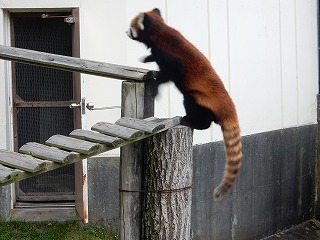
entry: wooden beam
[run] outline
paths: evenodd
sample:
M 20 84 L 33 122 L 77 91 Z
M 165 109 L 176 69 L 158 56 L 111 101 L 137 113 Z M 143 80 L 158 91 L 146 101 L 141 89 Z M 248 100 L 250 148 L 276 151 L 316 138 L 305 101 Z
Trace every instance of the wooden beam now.
M 94 75 L 100 76 L 107 77 L 120 80 L 143 81 L 152 78 L 156 75 L 156 72 L 145 69 L 140 68 L 136 68 L 101 62 L 88 60 L 72 57 L 30 50 L 24 49 L 5 46 L 0 45 L 0 59 L 20 62 L 30 64 L 63 70 L 79 72 Z
M 126 117 L 142 119 L 154 116 L 154 99 L 148 94 L 149 90 L 148 82 L 144 83 L 140 82 L 122 82 L 122 101 L 121 116 Z M 142 169 L 143 161 L 142 157 L 143 153 L 143 142 L 138 142 L 128 146 L 122 147 L 120 153 L 120 189 L 141 189 L 142 175 Z M 120 192 L 120 213 L 119 240 L 134 239 L 141 239 L 141 198 L 140 194 Z

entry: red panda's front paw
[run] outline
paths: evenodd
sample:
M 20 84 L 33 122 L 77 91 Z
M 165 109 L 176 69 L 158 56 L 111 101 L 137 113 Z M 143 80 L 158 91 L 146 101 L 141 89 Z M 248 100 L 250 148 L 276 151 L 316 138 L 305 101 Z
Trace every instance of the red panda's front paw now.
M 147 94 L 153 98 L 155 98 L 158 94 L 158 85 L 156 81 L 157 80 L 153 78 L 149 78 L 146 82 Z
M 180 124 L 191 128 L 193 129 L 194 128 L 192 124 L 187 120 L 186 116 L 182 117 L 182 118 L 180 122 Z
M 151 90 L 151 94 L 154 99 L 158 94 L 158 86 L 157 85 L 153 85 L 152 89 Z
M 154 62 L 155 60 L 153 56 L 154 55 L 147 55 L 149 56 L 142 57 L 139 59 L 141 62 L 146 63 L 150 62 Z

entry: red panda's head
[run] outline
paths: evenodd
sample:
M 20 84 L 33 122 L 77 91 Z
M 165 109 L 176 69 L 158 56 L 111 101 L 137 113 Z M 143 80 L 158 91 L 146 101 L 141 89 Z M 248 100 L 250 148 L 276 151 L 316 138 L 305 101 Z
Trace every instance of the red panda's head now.
M 126 31 L 127 34 L 131 39 L 146 43 L 151 30 L 154 26 L 153 25 L 160 21 L 161 22 L 163 22 L 163 19 L 161 18 L 161 14 L 159 9 L 156 8 L 151 11 L 141 13 L 134 18 L 131 22 L 130 28 Z

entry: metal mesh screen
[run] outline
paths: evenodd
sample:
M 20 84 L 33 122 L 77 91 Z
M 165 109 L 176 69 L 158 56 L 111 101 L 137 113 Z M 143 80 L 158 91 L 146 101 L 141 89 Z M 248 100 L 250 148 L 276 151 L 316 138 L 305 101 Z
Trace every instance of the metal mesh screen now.
M 25 101 L 68 101 L 72 99 L 73 95 L 73 90 L 72 73 L 58 70 L 24 64 L 20 63 L 16 63 L 16 79 L 17 77 L 16 93 Z
M 14 19 L 14 43 L 16 47 L 52 53 L 69 56 L 72 56 L 72 29 L 70 25 L 64 23 L 63 18 L 46 19 L 36 18 L 19 17 Z M 73 93 L 72 73 L 64 71 L 35 66 L 20 63 L 16 63 L 16 92 L 24 101 L 67 101 L 72 99 Z
M 28 142 L 33 141 L 43 143 L 52 135 L 57 134 L 68 135 L 73 129 L 73 110 L 68 108 L 56 108 L 52 107 L 50 108 L 20 108 L 17 115 L 18 137 L 19 147 Z
M 14 45 L 17 47 L 70 56 L 72 55 L 72 27 L 60 18 L 46 19 L 27 17 L 13 17 L 14 41 Z M 29 65 L 20 63 L 16 63 L 15 73 L 16 89 L 16 94 L 20 96 L 24 101 L 68 101 L 73 99 L 73 82 L 72 73 L 59 70 Z M 66 107 L 49 107 L 35 108 L 18 108 L 17 117 L 18 147 L 20 147 L 27 142 L 33 141 L 43 143 L 51 136 L 55 134 L 60 134 L 67 135 L 74 129 L 74 120 L 73 111 Z M 70 193 L 74 193 L 75 186 L 74 175 L 74 164 L 66 167 L 58 169 L 24 180 L 19 183 L 19 187 L 22 192 L 28 195 L 37 195 L 40 193 L 48 196 L 63 192 Z

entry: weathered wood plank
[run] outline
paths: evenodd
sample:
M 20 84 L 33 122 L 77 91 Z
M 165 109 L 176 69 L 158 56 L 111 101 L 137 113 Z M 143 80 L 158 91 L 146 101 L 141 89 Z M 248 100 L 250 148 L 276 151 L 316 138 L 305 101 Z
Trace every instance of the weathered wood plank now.
M 37 172 L 42 170 L 46 168 L 49 163 L 48 161 L 42 160 L 32 157 L 28 155 L 24 155 L 19 153 L 13 152 L 6 150 L 1 150 L 0 148 L 0 163 L 6 166 L 7 166 L 19 169 L 30 172 Z
M 36 51 L 24 49 L 5 46 L 0 45 L 0 58 L 2 59 L 36 65 L 59 69 L 69 71 L 75 71 L 88 74 L 112 78 L 122 80 L 144 81 L 147 79 L 153 78 L 156 74 L 156 72 L 144 69 L 118 65 L 95 61 L 81 59 L 79 58 L 64 56 Z
M 122 138 L 126 140 L 131 140 L 135 138 L 140 137 L 144 134 L 143 131 L 138 130 L 130 128 L 125 127 L 118 125 L 105 122 L 99 122 L 94 125 L 93 125 L 91 129 L 102 133 L 105 134 L 113 136 Z
M 71 151 L 73 151 L 85 154 L 90 154 L 95 152 L 99 150 L 100 146 L 100 144 L 90 142 L 65 136 L 61 135 L 54 135 L 48 139 L 45 143 L 48 145 L 60 148 Z
M 164 124 L 150 121 L 146 121 L 142 119 L 131 118 L 127 117 L 123 117 L 115 122 L 117 123 L 115 124 L 120 125 L 126 127 L 132 128 L 134 129 L 141 130 L 148 133 L 153 133 L 160 130 L 165 127 Z
M 117 137 L 109 136 L 102 134 L 101 133 L 87 130 L 79 129 L 75 129 L 77 130 L 73 130 L 69 135 L 72 137 L 90 141 L 96 142 L 108 145 L 109 146 L 116 146 L 120 144 L 125 140 L 122 139 Z
M 2 165 L 0 165 L 0 183 L 6 182 L 7 181 L 11 179 L 12 178 L 13 178 L 22 172 L 21 170 L 9 168 Z
M 19 152 L 26 154 L 28 154 L 35 157 L 50 160 L 59 163 L 64 163 L 70 161 L 71 161 L 79 156 L 79 153 L 73 152 L 69 152 L 53 147 L 48 146 L 34 142 L 30 142 L 25 144 L 19 149 Z
M 176 117 L 170 118 L 158 118 L 152 117 L 144 119 L 146 121 L 157 123 L 159 123 L 163 124 L 165 129 L 167 129 L 177 126 L 181 123 L 181 118 L 183 117 L 177 116 Z

